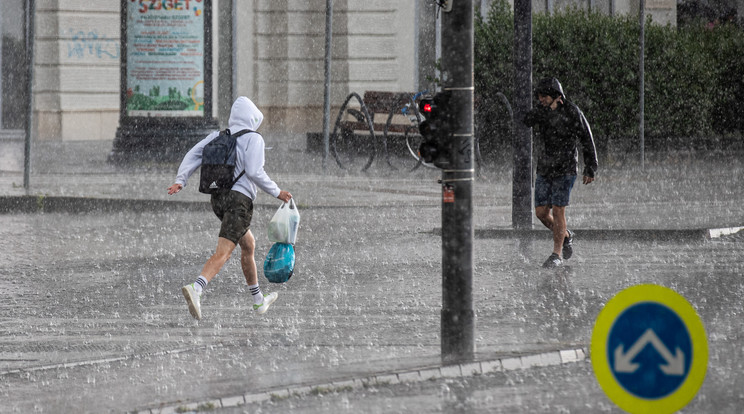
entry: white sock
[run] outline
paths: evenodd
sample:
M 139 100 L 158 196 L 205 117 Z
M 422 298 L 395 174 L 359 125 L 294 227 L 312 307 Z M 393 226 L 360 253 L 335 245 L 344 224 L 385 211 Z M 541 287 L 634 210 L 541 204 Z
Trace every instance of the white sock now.
M 254 300 L 254 304 L 259 305 L 263 303 L 264 298 L 260 288 L 258 284 L 254 284 L 256 285 L 249 285 L 249 289 L 251 293 Z
M 208 281 L 205 277 L 200 275 L 194 284 L 194 288 L 197 293 L 197 294 L 201 295 L 203 291 L 206 287 L 208 283 Z

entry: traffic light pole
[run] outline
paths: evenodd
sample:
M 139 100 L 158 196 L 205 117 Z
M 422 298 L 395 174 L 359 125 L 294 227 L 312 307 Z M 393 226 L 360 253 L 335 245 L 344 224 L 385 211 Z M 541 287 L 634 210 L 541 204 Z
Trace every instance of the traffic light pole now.
M 450 108 L 455 125 L 450 137 L 452 141 L 449 166 L 442 169 L 442 246 L 443 296 L 441 316 L 441 343 L 442 361 L 449 363 L 472 360 L 474 356 L 474 334 L 475 320 L 472 297 L 473 254 L 472 191 L 474 177 L 473 128 L 473 15 L 474 10 L 472 0 L 456 0 L 450 12 L 442 13 L 442 69 L 443 91 L 451 93 Z

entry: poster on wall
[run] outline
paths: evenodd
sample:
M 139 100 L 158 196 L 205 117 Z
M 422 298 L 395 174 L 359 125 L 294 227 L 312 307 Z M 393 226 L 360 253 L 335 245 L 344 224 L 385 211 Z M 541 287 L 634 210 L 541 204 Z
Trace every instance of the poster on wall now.
M 127 0 L 127 69 L 126 110 L 128 116 L 184 117 L 193 116 L 204 116 L 204 5 L 202 0 Z

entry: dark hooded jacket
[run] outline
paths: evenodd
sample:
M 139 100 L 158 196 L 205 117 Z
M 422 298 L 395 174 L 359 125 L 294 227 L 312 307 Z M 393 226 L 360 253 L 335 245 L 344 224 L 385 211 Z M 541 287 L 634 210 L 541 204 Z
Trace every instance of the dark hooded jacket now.
M 538 85 L 535 93 L 554 97 L 563 96 L 562 101 L 555 110 L 540 105 L 528 112 L 523 121 L 527 126 L 534 128 L 537 133 L 536 151 L 537 161 L 537 174 L 550 178 L 566 175 L 578 175 L 578 144 L 582 149 L 584 164 L 583 176 L 594 177 L 598 166 L 595 144 L 589 125 L 582 111 L 574 104 L 566 99 L 560 82 L 554 78 L 542 80 Z

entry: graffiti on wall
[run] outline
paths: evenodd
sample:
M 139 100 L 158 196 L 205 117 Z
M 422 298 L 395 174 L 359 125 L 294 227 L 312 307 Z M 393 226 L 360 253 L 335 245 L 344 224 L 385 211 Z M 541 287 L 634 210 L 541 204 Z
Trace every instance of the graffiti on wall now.
M 64 38 L 70 38 L 67 42 L 67 58 L 84 59 L 89 58 L 118 60 L 120 57 L 120 43 L 119 39 L 113 39 L 109 38 L 105 35 L 100 35 L 96 30 L 89 30 L 69 29 L 62 33 Z

